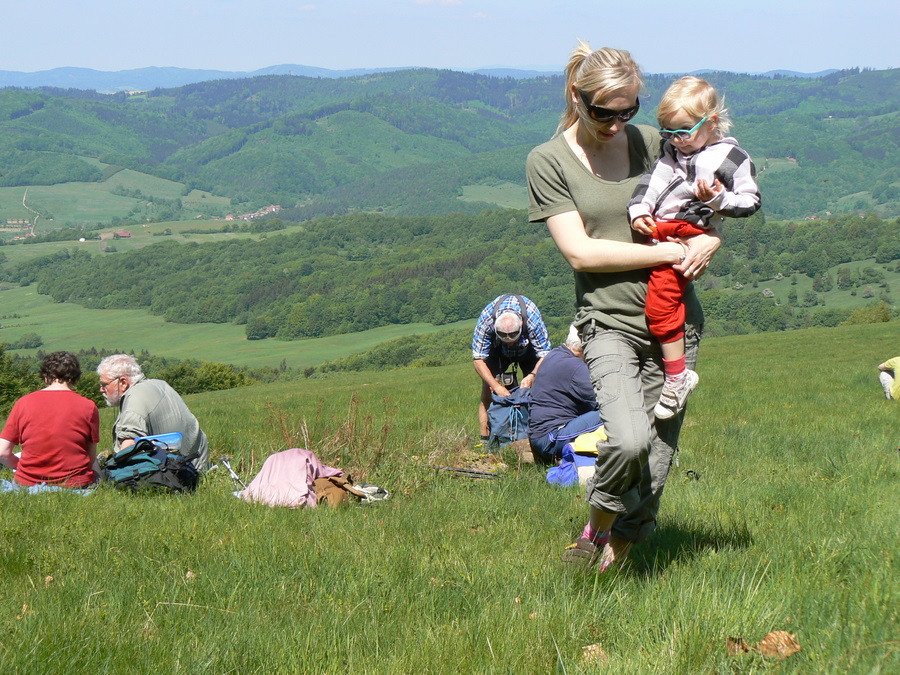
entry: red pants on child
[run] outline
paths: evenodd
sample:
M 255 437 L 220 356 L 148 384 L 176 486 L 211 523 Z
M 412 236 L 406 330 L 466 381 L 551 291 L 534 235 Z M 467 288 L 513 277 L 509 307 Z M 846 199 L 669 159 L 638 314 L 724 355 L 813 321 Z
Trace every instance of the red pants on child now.
M 645 312 L 651 333 L 663 344 L 673 342 L 682 339 L 684 335 L 685 309 L 683 297 L 688 280 L 670 265 L 661 265 L 651 269 L 645 306 Z M 669 237 L 687 237 L 707 232 L 702 228 L 689 222 L 680 220 L 656 220 L 656 228 L 655 238 L 662 243 Z

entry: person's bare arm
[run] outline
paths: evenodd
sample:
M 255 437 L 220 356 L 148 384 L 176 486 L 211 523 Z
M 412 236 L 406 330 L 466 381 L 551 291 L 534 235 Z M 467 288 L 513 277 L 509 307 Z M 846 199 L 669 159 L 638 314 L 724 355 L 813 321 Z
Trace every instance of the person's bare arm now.
M 14 470 L 17 468 L 19 458 L 13 453 L 15 446 L 12 442 L 6 439 L 0 438 L 0 464 L 4 465 Z
M 651 267 L 663 264 L 675 264 L 681 262 L 686 256 L 685 245 L 675 241 L 661 243 L 653 246 L 603 239 L 590 238 L 585 231 L 583 221 L 577 211 L 572 211 L 549 217 L 546 222 L 551 235 L 560 251 L 575 271 L 600 273 L 626 271 Z
M 498 396 L 505 397 L 510 395 L 509 390 L 497 381 L 487 364 L 483 359 L 474 359 L 473 364 L 476 371 L 481 378 L 491 391 Z
M 522 378 L 520 385 L 523 388 L 530 388 L 534 381 L 539 368 L 544 358 L 545 357 L 541 357 L 537 362 L 532 372 Z

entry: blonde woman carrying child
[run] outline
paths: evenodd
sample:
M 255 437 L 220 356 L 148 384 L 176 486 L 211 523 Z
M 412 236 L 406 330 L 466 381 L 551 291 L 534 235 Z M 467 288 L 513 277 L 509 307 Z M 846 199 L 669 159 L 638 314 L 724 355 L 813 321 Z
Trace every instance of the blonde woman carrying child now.
M 697 77 L 685 76 L 671 85 L 661 100 L 657 115 L 664 143 L 662 154 L 651 171 L 641 179 L 628 206 L 628 215 L 633 229 L 660 242 L 677 241 L 712 230 L 727 217 L 748 217 L 759 209 L 760 199 L 755 168 L 748 153 L 739 147 L 735 139 L 725 136 L 731 126 L 723 100 L 709 83 Z M 683 296 L 688 280 L 669 264 L 651 269 L 646 302 L 646 314 L 651 333 L 661 342 L 665 381 L 655 412 L 657 419 L 668 419 L 680 412 L 699 379 L 695 371 L 686 368 L 684 334 L 685 310 Z

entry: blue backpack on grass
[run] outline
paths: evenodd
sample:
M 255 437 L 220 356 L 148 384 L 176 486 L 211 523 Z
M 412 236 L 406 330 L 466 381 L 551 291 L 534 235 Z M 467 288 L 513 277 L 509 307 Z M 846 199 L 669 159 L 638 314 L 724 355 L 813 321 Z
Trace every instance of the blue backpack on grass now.
M 488 418 L 490 430 L 489 446 L 494 447 L 502 447 L 518 440 L 528 438 L 529 410 L 531 399 L 531 388 L 515 388 L 510 391 L 510 395 L 502 398 L 492 393 L 492 402 L 488 409 Z
M 180 493 L 194 491 L 199 481 L 199 474 L 192 461 L 196 455 L 187 457 L 178 452 L 182 435 L 178 433 L 169 433 L 135 439 L 135 443 L 107 458 L 103 463 L 101 470 L 103 480 L 111 483 L 117 487 L 133 491 L 150 490 Z

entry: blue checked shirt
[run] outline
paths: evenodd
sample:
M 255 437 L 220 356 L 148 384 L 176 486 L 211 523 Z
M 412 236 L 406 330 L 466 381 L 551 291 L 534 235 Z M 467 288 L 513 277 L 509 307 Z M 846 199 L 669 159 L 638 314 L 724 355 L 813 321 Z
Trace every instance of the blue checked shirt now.
M 494 315 L 508 309 L 520 315 L 519 302 L 515 296 L 499 296 L 484 308 L 478 320 L 473 337 L 472 352 L 473 359 L 487 360 L 494 345 L 499 345 L 502 354 L 513 361 L 525 355 L 529 346 L 533 346 L 539 358 L 543 358 L 551 348 L 547 330 L 537 306 L 529 299 L 524 297 L 527 324 L 516 344 L 505 344 L 496 337 L 494 326 Z M 494 306 L 503 299 L 498 308 Z

